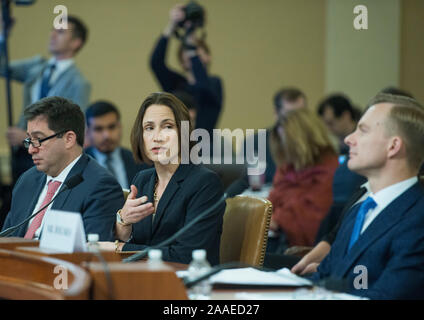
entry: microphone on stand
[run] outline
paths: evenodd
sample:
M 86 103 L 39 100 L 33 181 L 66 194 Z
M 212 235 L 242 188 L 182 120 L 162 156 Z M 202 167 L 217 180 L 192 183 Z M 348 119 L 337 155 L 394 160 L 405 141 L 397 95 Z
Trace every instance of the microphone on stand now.
M 6 237 L 12 233 L 23 225 L 29 221 L 46 208 L 56 199 L 58 195 L 67 190 L 69 190 L 73 188 L 79 184 L 84 180 L 82 176 L 80 174 L 76 174 L 64 182 L 64 187 L 55 195 L 51 201 L 34 213 L 17 225 L 11 227 L 1 232 L 0 233 L 0 237 Z

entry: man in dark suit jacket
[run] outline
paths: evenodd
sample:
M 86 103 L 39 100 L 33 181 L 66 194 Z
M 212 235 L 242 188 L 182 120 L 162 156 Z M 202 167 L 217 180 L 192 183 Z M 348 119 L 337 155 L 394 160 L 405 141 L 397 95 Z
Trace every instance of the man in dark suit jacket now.
M 25 116 L 28 122 L 28 137 L 24 143 L 33 159 L 35 166 L 24 173 L 17 182 L 13 190 L 11 210 L 8 214 L 3 229 L 16 225 L 41 208 L 46 202 L 48 196 L 58 195 L 51 206 L 14 232 L 11 236 L 18 236 L 28 238 L 39 238 L 43 227 L 43 217 L 51 209 L 63 210 L 81 213 L 86 234 L 91 233 L 98 233 L 100 239 L 109 240 L 113 239 L 113 229 L 116 211 L 121 208 L 124 202 L 122 190 L 114 178 L 91 158 L 81 152 L 84 141 L 84 115 L 78 106 L 67 99 L 56 97 L 50 97 L 41 100 L 26 109 Z M 58 194 L 65 183 L 76 174 L 82 176 L 82 182 L 72 188 Z M 57 184 L 55 190 L 50 189 L 50 184 Z
M 424 150 L 416 147 L 424 144 L 424 110 L 418 107 L 416 102 L 407 100 L 386 102 L 377 96 L 359 122 L 356 130 L 344 140 L 350 148 L 348 168 L 368 178 L 369 190 L 346 214 L 329 253 L 321 263 L 311 279 L 318 280 L 329 278 L 347 280 L 348 289 L 350 293 L 375 299 L 424 299 L 424 214 L 424 194 L 417 177 L 420 167 L 424 160 Z
M 91 156 L 99 162 L 99 164 L 106 168 L 113 174 L 120 184 L 122 188 L 129 189 L 132 180 L 139 171 L 151 167 L 146 164 L 138 164 L 135 162 L 131 151 L 125 148 L 120 147 L 120 143 L 122 134 L 122 127 L 120 121 L 120 114 L 117 108 L 112 103 L 105 101 L 97 101 L 88 107 L 86 111 L 87 135 L 91 146 L 85 149 L 85 153 Z

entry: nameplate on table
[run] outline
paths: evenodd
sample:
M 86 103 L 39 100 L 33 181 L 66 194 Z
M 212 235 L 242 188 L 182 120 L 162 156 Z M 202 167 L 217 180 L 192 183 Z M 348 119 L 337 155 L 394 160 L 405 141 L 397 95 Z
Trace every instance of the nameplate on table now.
M 67 253 L 78 252 L 87 252 L 85 232 L 80 212 L 78 213 L 55 210 L 50 210 L 44 218 L 44 224 L 40 240 L 40 248 L 52 249 Z

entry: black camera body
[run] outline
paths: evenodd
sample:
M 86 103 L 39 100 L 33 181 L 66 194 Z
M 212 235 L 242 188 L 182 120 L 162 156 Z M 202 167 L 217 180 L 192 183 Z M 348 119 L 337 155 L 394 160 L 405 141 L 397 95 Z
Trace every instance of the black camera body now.
M 205 22 L 205 12 L 204 8 L 194 1 L 190 1 L 183 9 L 183 10 L 185 14 L 185 19 L 179 23 L 179 27 L 183 27 L 186 21 L 190 21 L 192 23 L 192 27 L 193 29 L 201 27 L 203 27 Z

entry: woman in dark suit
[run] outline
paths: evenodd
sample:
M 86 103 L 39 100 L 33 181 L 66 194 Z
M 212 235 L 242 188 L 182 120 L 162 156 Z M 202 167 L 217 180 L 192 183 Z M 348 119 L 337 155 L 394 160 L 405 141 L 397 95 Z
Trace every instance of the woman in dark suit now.
M 170 237 L 200 214 L 218 202 L 222 201 L 218 208 L 196 223 L 171 244 L 160 248 L 164 260 L 189 264 L 191 260 L 191 252 L 195 249 L 205 249 L 210 264 L 219 264 L 219 251 L 225 202 L 220 200 L 224 193 L 219 177 L 213 172 L 200 165 L 195 165 L 190 162 L 190 143 L 189 139 L 192 128 L 188 110 L 182 102 L 170 93 L 152 93 L 142 104 L 134 124 L 131 135 L 131 142 L 134 156 L 139 162 L 153 163 L 153 168 L 140 171 L 133 180 L 130 193 L 122 209 L 118 211 L 115 226 L 116 241 L 113 247 L 116 251 L 125 251 L 142 250 L 150 246 L 155 246 Z M 101 243 L 102 249 L 111 249 L 111 243 Z

